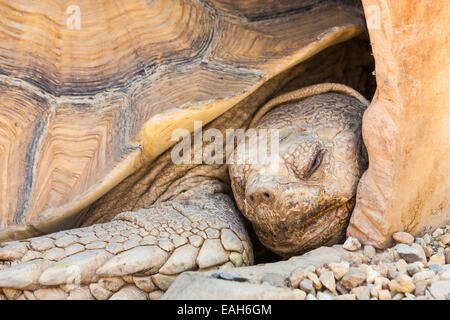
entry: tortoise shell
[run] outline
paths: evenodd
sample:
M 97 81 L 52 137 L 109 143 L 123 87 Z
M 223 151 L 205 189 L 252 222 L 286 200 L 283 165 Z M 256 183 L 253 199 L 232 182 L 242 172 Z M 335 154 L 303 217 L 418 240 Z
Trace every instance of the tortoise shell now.
M 24 1 L 0 0 L 0 240 L 18 239 L 70 227 L 79 211 L 99 198 L 140 167 L 150 162 L 176 142 L 170 140 L 172 131 L 178 128 L 193 130 L 193 120 L 201 120 L 206 124 L 249 96 L 270 79 L 328 47 L 356 36 L 363 30 L 364 20 L 362 14 L 346 1 L 290 0 L 198 0 L 153 0 L 101 1 L 79 0 L 71 7 L 63 0 Z

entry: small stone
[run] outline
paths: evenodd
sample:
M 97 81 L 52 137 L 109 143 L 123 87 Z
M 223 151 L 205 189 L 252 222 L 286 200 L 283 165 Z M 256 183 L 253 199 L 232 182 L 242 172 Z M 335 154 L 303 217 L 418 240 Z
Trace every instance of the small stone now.
M 426 263 L 426 257 L 424 252 L 421 246 L 417 244 L 413 243 L 412 245 L 400 244 L 399 244 L 394 247 L 395 249 L 398 253 L 406 262 L 411 263 L 418 261 L 420 261 L 424 263 Z
M 334 300 L 356 300 L 356 295 L 354 294 L 342 294 L 344 295 L 340 295 L 334 298 Z
M 412 276 L 417 273 L 421 271 L 423 271 L 422 270 L 424 266 L 422 262 L 416 261 L 416 262 L 409 264 L 408 264 L 407 268 L 407 272 L 408 272 L 410 276 Z
M 438 275 L 441 281 L 442 280 L 450 281 L 450 269 L 448 270 L 444 270 L 440 272 L 439 273 Z
M 317 295 L 317 300 L 333 300 L 333 296 L 327 293 L 323 292 L 318 292 Z
M 315 289 L 314 289 L 312 281 L 309 279 L 304 279 L 300 282 L 299 287 L 302 291 L 303 290 L 308 293 L 315 293 Z
M 431 236 L 429 234 L 425 234 L 423 237 L 423 241 L 424 240 L 426 244 L 430 244 L 432 240 Z
M 328 264 L 328 268 L 333 272 L 334 276 L 337 281 L 341 279 L 350 269 L 348 262 L 343 262 L 339 263 L 332 263 Z
M 378 293 L 378 300 L 391 300 L 391 295 L 389 291 L 384 289 L 383 290 L 379 290 Z
M 361 285 L 366 279 L 366 274 L 362 271 L 358 269 L 353 268 L 346 274 L 345 274 L 341 281 L 342 285 L 345 289 L 350 290 Z
M 335 278 L 333 272 L 329 271 L 325 271 L 324 273 L 323 271 L 319 278 L 324 287 L 331 291 L 332 293 L 336 292 L 336 285 Z
M 397 232 L 393 234 L 393 238 L 396 242 L 410 245 L 411 244 L 414 242 L 414 237 L 410 234 L 406 232 Z
M 425 270 L 414 274 L 413 278 L 412 278 L 414 282 L 419 282 L 417 281 L 432 279 L 435 275 L 435 273 L 433 271 L 429 270 Z
M 374 283 L 377 278 L 380 277 L 380 274 L 371 267 L 368 267 L 366 271 L 366 282 L 369 283 Z
M 296 297 L 297 300 L 305 300 L 306 298 L 307 293 L 302 290 L 298 289 L 294 289 L 293 292 Z
M 309 294 L 306 296 L 306 300 L 317 300 L 317 299 L 313 294 Z
M 15 300 L 23 293 L 21 292 L 23 291 L 10 288 L 3 288 L 3 292 L 7 299 L 10 300 Z
M 286 278 L 281 275 L 277 273 L 266 273 L 261 279 L 261 283 L 266 284 L 277 287 L 285 287 L 286 285 Z
M 432 237 L 437 238 L 442 235 L 444 234 L 444 230 L 440 228 L 438 228 L 432 233 Z
M 424 252 L 427 258 L 430 258 L 431 257 L 433 253 L 433 249 L 431 247 L 427 246 L 423 247 Z
M 437 274 L 442 271 L 444 270 L 442 266 L 443 265 L 433 263 L 428 266 L 430 270 Z
M 355 251 L 361 248 L 361 244 L 358 239 L 352 237 L 348 237 L 344 243 L 343 246 L 343 248 L 349 251 Z
M 446 233 L 448 234 L 443 235 L 440 237 L 440 241 L 445 245 L 449 245 L 450 243 L 450 233 Z
M 436 254 L 431 256 L 428 262 L 429 265 L 434 264 L 444 265 L 445 263 L 445 256 L 442 254 Z
M 71 291 L 70 292 L 68 298 L 67 296 L 67 300 L 93 300 L 94 298 L 90 292 L 88 288 L 84 287 L 85 288 L 78 288 Z
M 410 293 L 414 291 L 415 290 L 415 286 L 412 279 L 410 277 L 405 274 L 399 274 L 395 279 L 390 282 L 389 287 L 391 291 L 393 291 L 401 293 Z
M 384 251 L 380 253 L 375 255 L 371 262 L 374 265 L 379 265 L 387 263 L 390 263 L 394 261 L 394 258 L 392 254 L 386 251 Z
M 414 283 L 416 287 L 414 293 L 415 296 L 421 296 L 425 295 L 425 291 L 426 291 L 428 283 L 426 280 L 420 280 Z
M 401 259 L 399 260 L 395 263 L 395 264 L 397 271 L 401 273 L 406 273 L 407 271 L 408 264 L 407 264 L 405 260 Z
M 392 299 L 393 300 L 401 300 L 404 296 L 404 294 L 402 293 L 398 293 L 394 295 Z
M 350 292 L 351 294 L 355 294 L 357 300 L 369 300 L 370 298 L 370 291 L 368 287 L 366 286 L 358 286 L 360 287 L 353 288 Z
M 436 282 L 432 282 L 429 288 L 429 291 L 434 298 L 440 300 L 450 300 L 450 281 L 434 281 Z
M 388 279 L 384 277 L 379 277 L 375 279 L 374 286 L 377 288 L 384 289 L 388 289 L 389 287 L 389 283 L 390 283 L 389 279 Z
M 374 247 L 370 245 L 366 245 L 365 247 L 364 245 L 364 253 L 368 258 L 372 259 L 376 255 L 376 251 Z
M 317 276 L 314 272 L 308 272 L 306 275 L 308 279 L 310 279 L 312 281 L 313 285 L 316 290 L 320 290 L 322 288 L 322 284 L 318 277 Z

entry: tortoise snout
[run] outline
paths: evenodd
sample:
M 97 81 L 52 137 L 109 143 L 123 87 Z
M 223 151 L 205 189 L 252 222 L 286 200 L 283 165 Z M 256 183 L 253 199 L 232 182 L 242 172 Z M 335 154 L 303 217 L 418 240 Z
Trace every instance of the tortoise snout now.
M 245 195 L 247 203 L 252 207 L 255 209 L 260 205 L 263 204 L 270 206 L 272 206 L 274 203 L 276 199 L 275 192 L 274 194 L 274 189 L 269 186 L 265 186 L 264 185 L 260 186 L 252 187 L 246 189 Z

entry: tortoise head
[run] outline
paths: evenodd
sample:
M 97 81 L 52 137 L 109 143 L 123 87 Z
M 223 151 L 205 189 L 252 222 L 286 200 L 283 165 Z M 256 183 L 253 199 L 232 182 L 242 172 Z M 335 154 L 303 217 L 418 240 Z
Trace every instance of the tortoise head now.
M 277 130 L 276 138 L 279 143 L 277 150 L 267 157 L 270 161 L 230 165 L 229 169 L 233 190 L 239 209 L 251 222 L 261 242 L 268 248 L 278 254 L 286 257 L 302 253 L 320 246 L 336 243 L 343 238 L 355 201 L 355 195 L 359 179 L 368 164 L 361 133 L 362 116 L 365 106 L 356 98 L 340 93 L 326 93 L 308 98 L 298 102 L 285 103 L 267 113 L 258 121 L 252 134 L 259 143 L 251 143 L 244 149 L 237 148 L 245 153 L 244 159 L 248 159 L 251 154 L 264 152 L 265 145 L 266 135 L 262 135 L 263 129 Z

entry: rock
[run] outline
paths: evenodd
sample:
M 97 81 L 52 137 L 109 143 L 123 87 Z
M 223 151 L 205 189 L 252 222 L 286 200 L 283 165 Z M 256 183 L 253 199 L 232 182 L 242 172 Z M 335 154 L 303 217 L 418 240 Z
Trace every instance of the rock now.
M 148 299 L 148 295 L 144 292 L 133 286 L 126 286 L 119 291 L 112 295 L 109 300 L 146 300 Z
M 197 264 L 201 269 L 210 267 L 222 264 L 228 261 L 228 255 L 225 251 L 219 239 L 206 239 L 203 244 L 196 260 Z
M 384 289 L 383 290 L 379 290 L 378 293 L 378 300 L 391 300 L 391 295 L 389 291 Z
M 433 271 L 429 270 L 425 270 L 414 274 L 413 278 L 412 278 L 414 282 L 417 282 L 423 280 L 427 280 L 432 278 L 436 275 L 435 274 Z
M 449 245 L 450 243 L 450 233 L 446 233 L 448 234 L 443 235 L 440 237 L 440 241 L 445 245 Z
M 261 283 L 265 283 L 276 287 L 286 287 L 287 283 L 286 278 L 281 275 L 277 273 L 268 273 L 263 276 L 261 280 Z
M 309 294 L 306 296 L 306 300 L 317 300 L 317 299 L 313 294 Z
M 333 272 L 329 271 L 325 271 L 320 275 L 319 279 L 323 285 L 323 286 L 329 290 L 333 293 L 336 292 L 336 285 L 335 278 Z
M 375 281 L 380 275 L 378 272 L 373 269 L 374 268 L 368 267 L 366 271 L 366 282 L 369 283 L 374 283 Z
M 377 265 L 388 263 L 390 263 L 394 261 L 394 258 L 392 254 L 386 251 L 380 253 L 375 255 L 375 256 L 372 260 L 372 264 Z
M 410 234 L 406 232 L 397 232 L 393 234 L 393 238 L 396 242 L 410 245 L 411 244 L 414 242 L 414 237 Z
M 421 271 L 423 271 L 422 270 L 424 266 L 422 262 L 416 261 L 416 262 L 409 264 L 408 264 L 407 268 L 407 272 L 408 272 L 410 276 L 412 276 L 417 273 Z
M 327 293 L 323 292 L 318 292 L 317 295 L 317 300 L 334 300 L 333 296 Z
M 312 282 L 313 286 L 316 290 L 320 290 L 322 288 L 322 284 L 318 277 L 317 276 L 314 272 L 308 272 L 306 275 L 308 279 L 310 279 Z
M 341 281 L 340 281 L 342 285 L 346 290 L 350 290 L 361 285 L 366 279 L 366 274 L 362 271 L 358 269 L 354 268 L 353 268 L 346 274 L 345 274 Z
M 363 251 L 366 256 L 371 259 L 376 256 L 376 251 L 374 247 L 370 245 L 366 245 L 365 247 L 364 245 L 364 251 Z
M 315 289 L 314 289 L 312 281 L 309 279 L 304 279 L 300 282 L 299 287 L 300 289 L 308 293 L 312 293 L 315 294 Z
M 442 300 L 450 300 L 450 281 L 434 281 L 436 282 L 432 282 L 428 290 L 435 299 Z
M 298 289 L 294 289 L 293 292 L 295 295 L 298 301 L 299 300 L 305 300 L 306 298 L 307 293 L 302 290 Z
M 434 264 L 430 264 L 428 267 L 430 270 L 437 274 L 445 269 L 442 268 L 442 265 L 433 263 Z
M 328 264 L 328 268 L 332 271 L 336 280 L 340 280 L 350 269 L 349 264 L 348 262 L 342 262 L 338 263 L 332 263 Z
M 302 280 L 306 278 L 304 269 L 297 269 L 290 273 L 289 280 L 291 288 L 299 288 L 299 285 Z
M 432 237 L 435 238 L 437 238 L 442 235 L 444 234 L 444 230 L 442 228 L 438 228 L 432 233 Z
M 361 248 L 361 244 L 358 239 L 352 237 L 348 237 L 344 243 L 343 246 L 343 248 L 349 251 L 355 251 Z
M 407 271 L 408 264 L 407 264 L 405 260 L 401 259 L 399 260 L 395 263 L 395 264 L 397 271 L 401 273 L 406 273 Z
M 351 294 L 355 294 L 357 300 L 369 300 L 370 298 L 370 289 L 366 286 L 358 286 L 360 287 L 353 288 L 350 292 Z
M 401 293 L 410 293 L 414 291 L 415 290 L 415 286 L 412 279 L 410 277 L 405 274 L 399 274 L 395 279 L 390 282 L 389 287 L 391 291 L 393 291 Z
M 444 270 L 440 272 L 439 273 L 438 275 L 441 281 L 442 280 L 450 281 L 450 270 Z
M 344 295 L 340 295 L 334 298 L 334 300 L 356 300 L 356 295 L 354 294 L 342 294 Z
M 442 254 L 436 254 L 431 256 L 428 262 L 429 265 L 434 264 L 444 265 L 445 263 L 445 256 Z
M 420 261 L 424 263 L 426 263 L 426 257 L 424 252 L 421 246 L 413 243 L 412 245 L 400 244 L 399 244 L 394 247 L 397 252 L 406 262 L 411 263 L 418 261 Z
M 404 296 L 404 294 L 402 293 L 399 293 L 395 294 L 392 298 L 392 300 L 401 300 Z
M 425 295 L 425 292 L 427 288 L 428 284 L 429 283 L 425 280 L 420 280 L 414 283 L 416 287 L 414 293 L 415 296 L 421 296 Z
M 384 277 L 379 277 L 375 279 L 374 285 L 376 288 L 383 289 L 388 289 L 389 287 L 390 280 Z
M 424 252 L 427 258 L 431 257 L 431 256 L 433 253 L 433 249 L 431 247 L 427 246 L 423 247 Z
M 10 300 L 15 300 L 23 293 L 21 292 L 23 291 L 10 288 L 3 288 L 3 292 L 7 299 Z

